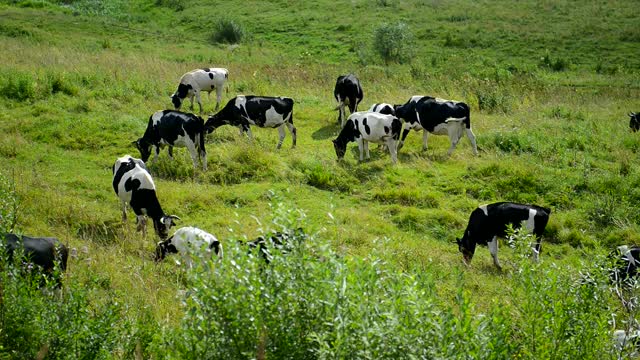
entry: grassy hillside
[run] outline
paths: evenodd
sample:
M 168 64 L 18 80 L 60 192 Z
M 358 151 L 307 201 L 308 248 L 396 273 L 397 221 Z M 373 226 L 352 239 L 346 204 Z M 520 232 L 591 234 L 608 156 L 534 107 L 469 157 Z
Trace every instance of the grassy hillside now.
M 506 1 L 426 0 L 269 2 L 143 1 L 12 1 L 0 3 L 0 153 L 3 177 L 14 184 L 18 206 L 16 231 L 33 235 L 55 235 L 79 251 L 79 258 L 70 260 L 67 282 L 101 290 L 134 310 L 131 316 L 148 316 L 169 329 L 178 325 L 186 312 L 176 304 L 176 294 L 188 283 L 179 267 L 171 261 L 155 265 L 151 259 L 156 238 L 135 233 L 133 221 L 121 224 L 119 202 L 111 187 L 113 161 L 124 154 L 138 155 L 131 142 L 143 134 L 150 113 L 171 106 L 170 98 L 182 73 L 198 67 L 228 67 L 231 78 L 223 102 L 238 94 L 281 95 L 295 98 L 294 122 L 298 128 L 298 147 L 291 150 L 289 133 L 282 149 L 276 152 L 277 130 L 255 128 L 253 144 L 238 135 L 237 129 L 223 128 L 208 137 L 209 171 L 193 170 L 187 151 L 177 148 L 174 163 L 163 150 L 159 162 L 149 164 L 164 210 L 182 217 L 180 225 L 201 227 L 231 245 L 235 239 L 250 239 L 281 226 L 274 209 L 291 208 L 290 225 L 302 226 L 339 255 L 365 260 L 375 248 L 384 248 L 381 257 L 394 270 L 411 275 L 428 272 L 435 300 L 454 307 L 461 287 L 482 313 L 504 306 L 506 313 L 518 317 L 517 303 L 531 298 L 504 296 L 517 292 L 518 254 L 502 245 L 500 256 L 512 265 L 502 274 L 494 269 L 487 249 L 479 248 L 472 266 L 464 270 L 454 239 L 462 235 L 469 213 L 480 204 L 502 200 L 534 203 L 553 208 L 543 245 L 541 272 L 567 266 L 571 275 L 592 264 L 589 260 L 619 244 L 638 242 L 640 232 L 637 204 L 640 199 L 639 138 L 628 130 L 628 111 L 640 111 L 640 31 L 635 23 L 635 1 Z M 395 167 L 386 154 L 372 150 L 372 160 L 359 165 L 355 143 L 350 146 L 344 162 L 337 162 L 330 140 L 339 133 L 332 90 L 337 76 L 347 72 L 358 74 L 364 89 L 363 109 L 376 102 L 404 103 L 415 93 L 462 100 L 472 107 L 472 124 L 482 153 L 475 158 L 465 138 L 451 157 L 446 159 L 447 137 L 430 136 L 428 151 L 421 151 L 421 134 L 411 133 Z M 408 61 L 386 63 L 377 56 L 373 35 L 379 25 L 406 22 L 412 37 Z M 238 47 L 209 41 L 219 19 L 234 20 L 246 33 Z M 215 96 L 203 99 L 207 114 L 213 112 Z

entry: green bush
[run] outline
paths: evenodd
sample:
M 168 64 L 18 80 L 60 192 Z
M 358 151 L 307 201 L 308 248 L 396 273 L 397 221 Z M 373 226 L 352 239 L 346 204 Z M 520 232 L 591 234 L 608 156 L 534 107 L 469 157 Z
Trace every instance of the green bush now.
M 35 80 L 30 74 L 19 72 L 12 72 L 14 73 L 4 74 L 0 79 L 0 95 L 10 100 L 23 101 L 32 100 L 36 98 L 36 91 Z
M 373 49 L 382 59 L 386 63 L 394 62 L 399 63 L 404 63 L 410 61 L 412 54 L 411 47 L 413 36 L 407 24 L 401 22 L 394 24 L 383 24 L 374 30 Z
M 214 30 L 210 38 L 211 42 L 215 44 L 220 43 L 236 44 L 241 42 L 241 41 L 245 36 L 245 31 L 243 27 L 238 23 L 234 20 L 230 19 L 220 19 L 215 25 Z

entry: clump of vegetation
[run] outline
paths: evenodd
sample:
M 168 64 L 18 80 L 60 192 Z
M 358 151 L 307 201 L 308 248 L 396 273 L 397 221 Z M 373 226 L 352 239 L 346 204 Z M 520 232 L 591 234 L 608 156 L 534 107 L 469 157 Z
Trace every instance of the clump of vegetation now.
M 223 18 L 218 21 L 215 25 L 214 30 L 210 38 L 211 42 L 215 44 L 221 43 L 234 44 L 240 43 L 243 38 L 244 38 L 246 33 L 242 25 L 232 19 Z
M 540 60 L 538 67 L 543 68 L 549 69 L 553 71 L 559 72 L 564 71 L 569 69 L 570 63 L 567 59 L 561 57 L 553 58 L 548 51 Z
M 185 7 L 184 0 L 156 0 L 155 5 L 156 3 L 156 6 L 166 7 L 172 9 L 176 11 L 180 11 L 184 10 Z
M 0 95 L 10 100 L 23 101 L 32 100 L 36 98 L 36 87 L 35 80 L 31 75 L 20 72 L 10 72 L 0 77 Z
M 411 47 L 413 36 L 407 24 L 401 22 L 394 24 L 383 24 L 376 28 L 374 32 L 373 49 L 385 63 L 395 62 L 398 63 L 404 63 L 409 61 L 412 54 Z

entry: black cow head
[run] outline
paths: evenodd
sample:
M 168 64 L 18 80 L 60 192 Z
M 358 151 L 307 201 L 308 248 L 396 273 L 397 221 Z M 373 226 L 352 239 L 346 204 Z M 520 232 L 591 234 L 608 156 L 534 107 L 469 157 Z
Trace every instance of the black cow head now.
M 172 102 L 175 108 L 176 109 L 180 109 L 180 108 L 182 104 L 182 100 L 177 93 L 175 95 L 174 93 L 171 97 Z
M 173 236 L 167 240 L 158 242 L 155 252 L 154 261 L 158 262 L 159 261 L 163 260 L 166 256 L 166 254 L 176 253 L 178 252 L 176 248 L 172 243 Z
M 337 140 L 339 139 L 334 139 L 332 142 L 338 159 L 343 159 L 346 151 L 346 144 L 342 144 Z
M 639 130 L 640 130 L 640 114 L 638 114 L 634 112 L 631 112 L 627 115 L 630 117 L 630 121 L 629 125 L 632 131 L 635 132 Z
M 463 260 L 466 266 L 470 264 L 474 254 L 475 250 L 475 242 L 469 240 L 469 238 L 465 232 L 465 234 L 462 239 L 456 238 L 457 243 L 460 251 L 463 255 Z
M 175 224 L 175 220 L 180 220 L 179 216 L 173 215 L 165 215 L 158 219 L 154 219 L 154 228 L 159 237 L 163 240 L 167 239 L 170 228 Z
M 132 142 L 132 143 L 139 151 L 141 155 L 141 160 L 146 163 L 148 160 L 151 154 L 151 150 L 152 144 L 147 141 L 143 138 L 139 138 L 138 140 Z
M 205 125 L 205 129 L 207 133 L 211 133 L 212 132 L 219 127 L 231 123 L 227 120 L 223 120 L 221 116 L 216 116 L 219 114 L 215 114 L 217 115 L 210 116 L 206 122 Z

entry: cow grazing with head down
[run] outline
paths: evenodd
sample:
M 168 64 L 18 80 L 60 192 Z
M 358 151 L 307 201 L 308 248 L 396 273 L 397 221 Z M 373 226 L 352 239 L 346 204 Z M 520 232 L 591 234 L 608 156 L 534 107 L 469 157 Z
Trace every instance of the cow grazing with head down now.
M 43 271 L 46 276 L 53 277 L 56 264 L 61 272 L 65 271 L 67 266 L 68 252 L 68 248 L 56 238 L 50 237 L 38 238 L 8 233 L 4 235 L 4 244 L 0 248 L 4 247 L 7 253 L 9 263 L 14 262 L 13 258 L 14 254 L 17 250 L 21 250 L 26 263 L 35 265 Z M 54 279 L 59 287 L 61 286 L 61 278 Z
M 169 229 L 174 225 L 175 220 L 180 220 L 180 218 L 174 215 L 166 215 L 162 209 L 157 197 L 156 192 L 155 185 L 142 160 L 127 155 L 117 159 L 113 167 L 113 189 L 120 199 L 122 207 L 122 220 L 126 222 L 126 203 L 130 205 L 137 217 L 137 231 L 142 231 L 144 236 L 146 236 L 146 215 L 152 219 L 156 233 L 163 240 L 167 238 Z
M 192 265 L 193 257 L 202 257 L 206 258 L 210 257 L 212 252 L 219 258 L 223 258 L 223 250 L 222 245 L 215 236 L 198 228 L 192 227 L 182 227 L 175 232 L 169 239 L 162 241 L 157 244 L 155 255 L 155 261 L 160 261 L 164 259 L 167 254 L 180 254 L 188 265 Z
M 537 262 L 540 249 L 541 237 L 548 222 L 551 210 L 540 206 L 520 204 L 511 202 L 499 202 L 480 206 L 471 213 L 468 224 L 462 239 L 456 239 L 459 249 L 462 254 L 465 264 L 470 264 L 475 251 L 476 245 L 488 245 L 495 266 L 501 268 L 497 255 L 498 249 L 497 237 L 505 237 L 508 224 L 516 229 L 521 227 L 523 222 L 527 230 L 533 234 L 536 240 L 535 248 L 533 248 L 534 258 Z
M 610 272 L 610 277 L 612 281 L 620 283 L 625 281 L 628 279 L 632 279 L 636 277 L 640 266 L 640 247 L 635 245 L 631 246 L 623 245 L 618 247 L 609 254 L 609 260 L 612 262 Z
M 395 106 L 396 115 L 405 121 L 405 127 L 398 148 L 401 149 L 407 136 L 411 129 L 418 131 L 423 130 L 423 150 L 427 150 L 427 137 L 429 132 L 435 135 L 448 135 L 450 140 L 451 145 L 448 151 L 448 155 L 450 155 L 465 132 L 471 143 L 474 154 L 478 154 L 475 136 L 471 130 L 470 115 L 470 109 L 466 103 L 425 96 L 413 96 L 406 104 Z
M 373 112 L 357 112 L 350 115 L 348 119 L 337 138 L 333 140 L 334 148 L 338 159 L 342 159 L 346 151 L 347 144 L 354 141 L 357 142 L 360 154 L 359 160 L 363 161 L 363 153 L 366 153 L 366 159 L 370 158 L 368 146 L 368 142 L 382 143 L 388 147 L 393 163 L 397 163 L 397 147 L 396 142 L 399 138 L 402 127 L 402 123 L 397 117 Z
M 191 101 L 191 111 L 194 106 L 193 100 L 195 95 L 201 114 L 203 110 L 200 96 L 200 92 L 204 91 L 210 94 L 211 91 L 216 90 L 216 106 L 215 110 L 218 110 L 221 100 L 222 90 L 228 78 L 228 70 L 223 68 L 205 68 L 193 70 L 187 73 L 182 76 L 176 92 L 171 97 L 173 103 L 176 109 L 180 109 L 182 103 L 185 98 L 189 97 Z
M 640 114 L 633 112 L 628 113 L 628 115 L 630 117 L 630 121 L 629 126 L 632 131 L 635 132 L 639 130 L 640 130 Z
M 173 160 L 173 147 L 186 147 L 189 151 L 193 162 L 194 168 L 197 168 L 199 160 L 202 162 L 203 171 L 207 169 L 207 162 L 205 146 L 205 137 L 204 120 L 198 116 L 189 113 L 185 113 L 175 110 L 163 110 L 156 112 L 150 116 L 146 130 L 142 137 L 133 142 L 140 152 L 142 160 L 145 162 L 149 159 L 153 146 L 155 149 L 154 161 L 157 161 L 160 150 L 163 146 L 168 146 L 168 151 L 169 155 Z
M 363 100 L 363 93 L 362 88 L 358 79 L 355 75 L 351 74 L 338 76 L 334 90 L 334 96 L 338 104 L 336 110 L 339 110 L 339 116 L 338 120 L 342 128 L 344 125 L 343 123 L 346 116 L 344 108 L 347 106 L 349 107 L 350 115 L 357 111 L 358 105 Z
M 241 95 L 232 99 L 226 104 L 224 108 L 214 115 L 209 117 L 205 125 L 205 128 L 209 134 L 217 128 L 224 125 L 230 125 L 239 127 L 241 132 L 247 132 L 249 139 L 253 137 L 250 129 L 250 125 L 256 125 L 263 128 L 278 128 L 279 134 L 279 141 L 277 145 L 278 150 L 281 147 L 285 137 L 285 127 L 288 128 L 292 136 L 292 148 L 296 147 L 297 135 L 297 131 L 293 123 L 293 108 L 294 102 L 292 98 L 284 97 L 246 96 Z

